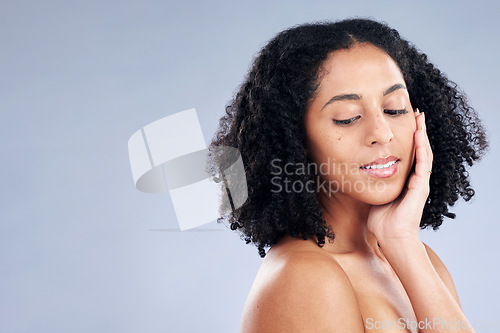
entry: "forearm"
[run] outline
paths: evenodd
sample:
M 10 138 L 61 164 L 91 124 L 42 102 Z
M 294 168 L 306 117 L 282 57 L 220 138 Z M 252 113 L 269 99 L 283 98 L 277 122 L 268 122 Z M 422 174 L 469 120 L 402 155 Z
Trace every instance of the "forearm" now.
M 423 332 L 474 332 L 461 309 L 443 282 L 434 268 L 428 256 L 423 243 L 416 239 L 411 241 L 397 242 L 381 242 L 382 251 L 401 281 L 409 297 L 415 312 L 418 321 Z

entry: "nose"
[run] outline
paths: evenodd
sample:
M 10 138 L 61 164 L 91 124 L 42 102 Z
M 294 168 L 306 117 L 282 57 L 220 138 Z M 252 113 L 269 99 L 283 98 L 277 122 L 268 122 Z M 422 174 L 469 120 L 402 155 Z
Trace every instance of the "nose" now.
M 393 139 L 394 135 L 390 126 L 390 125 L 385 118 L 381 113 L 377 113 L 366 123 L 365 136 L 365 144 L 370 146 L 376 144 L 387 144 Z

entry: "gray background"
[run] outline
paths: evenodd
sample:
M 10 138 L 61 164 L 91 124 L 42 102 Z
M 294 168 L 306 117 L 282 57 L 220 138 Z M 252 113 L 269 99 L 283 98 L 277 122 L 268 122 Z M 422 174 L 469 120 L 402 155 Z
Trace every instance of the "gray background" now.
M 112 1 L 0 1 L 0 108 L 1 112 L 0 263 L 0 332 L 237 332 L 244 302 L 261 261 L 256 249 L 242 241 L 227 228 L 214 222 L 193 231 L 179 232 L 169 194 L 146 194 L 135 190 L 128 160 L 127 140 L 136 130 L 166 115 L 196 107 L 206 141 L 211 140 L 224 106 L 242 80 L 255 53 L 276 33 L 295 24 L 316 20 L 366 16 L 385 21 L 429 55 L 430 59 L 464 89 L 487 127 L 493 148 L 483 161 L 470 171 L 477 194 L 472 204 L 461 202 L 455 206 L 457 220 L 447 220 L 439 232 L 422 231 L 422 237 L 443 259 L 454 279 L 464 310 L 470 321 L 495 321 L 500 332 L 498 274 L 499 228 L 497 215 L 499 150 L 497 144 L 500 125 L 497 104 L 499 82 L 498 5 L 491 1 L 356 1 L 352 2 L 328 1 L 268 1 L 228 2 Z

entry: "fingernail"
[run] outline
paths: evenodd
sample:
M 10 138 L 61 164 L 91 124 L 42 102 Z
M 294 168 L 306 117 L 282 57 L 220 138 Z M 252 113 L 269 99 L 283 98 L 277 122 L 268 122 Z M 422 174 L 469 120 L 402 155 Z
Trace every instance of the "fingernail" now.
M 418 108 L 416 108 L 416 109 L 417 114 L 421 113 L 420 112 Z

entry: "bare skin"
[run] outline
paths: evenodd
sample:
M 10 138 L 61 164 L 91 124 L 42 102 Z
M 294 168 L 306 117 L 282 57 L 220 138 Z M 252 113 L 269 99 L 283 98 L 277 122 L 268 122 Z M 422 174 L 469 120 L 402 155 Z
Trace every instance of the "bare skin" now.
M 382 50 L 370 44 L 359 44 L 348 49 L 333 52 L 324 65 L 318 94 L 309 106 L 305 120 L 308 137 L 308 149 L 315 163 L 331 162 L 329 171 L 320 176 L 335 187 L 320 191 L 319 196 L 323 217 L 336 234 L 335 241 L 319 248 L 315 239 L 304 240 L 285 236 L 271 248 L 264 259 L 246 303 L 241 323 L 240 332 L 447 332 L 473 332 L 461 308 L 451 276 L 437 255 L 418 239 L 418 227 L 429 191 L 429 177 L 432 164 L 432 153 L 426 132 L 424 114 L 413 111 L 402 74 L 394 61 Z M 392 175 L 382 178 L 374 176 L 361 168 L 379 157 L 397 156 L 397 171 Z M 442 325 L 443 321 L 461 323 L 458 329 Z M 350 188 L 338 184 L 358 184 Z M 391 110 L 405 110 L 396 113 Z

